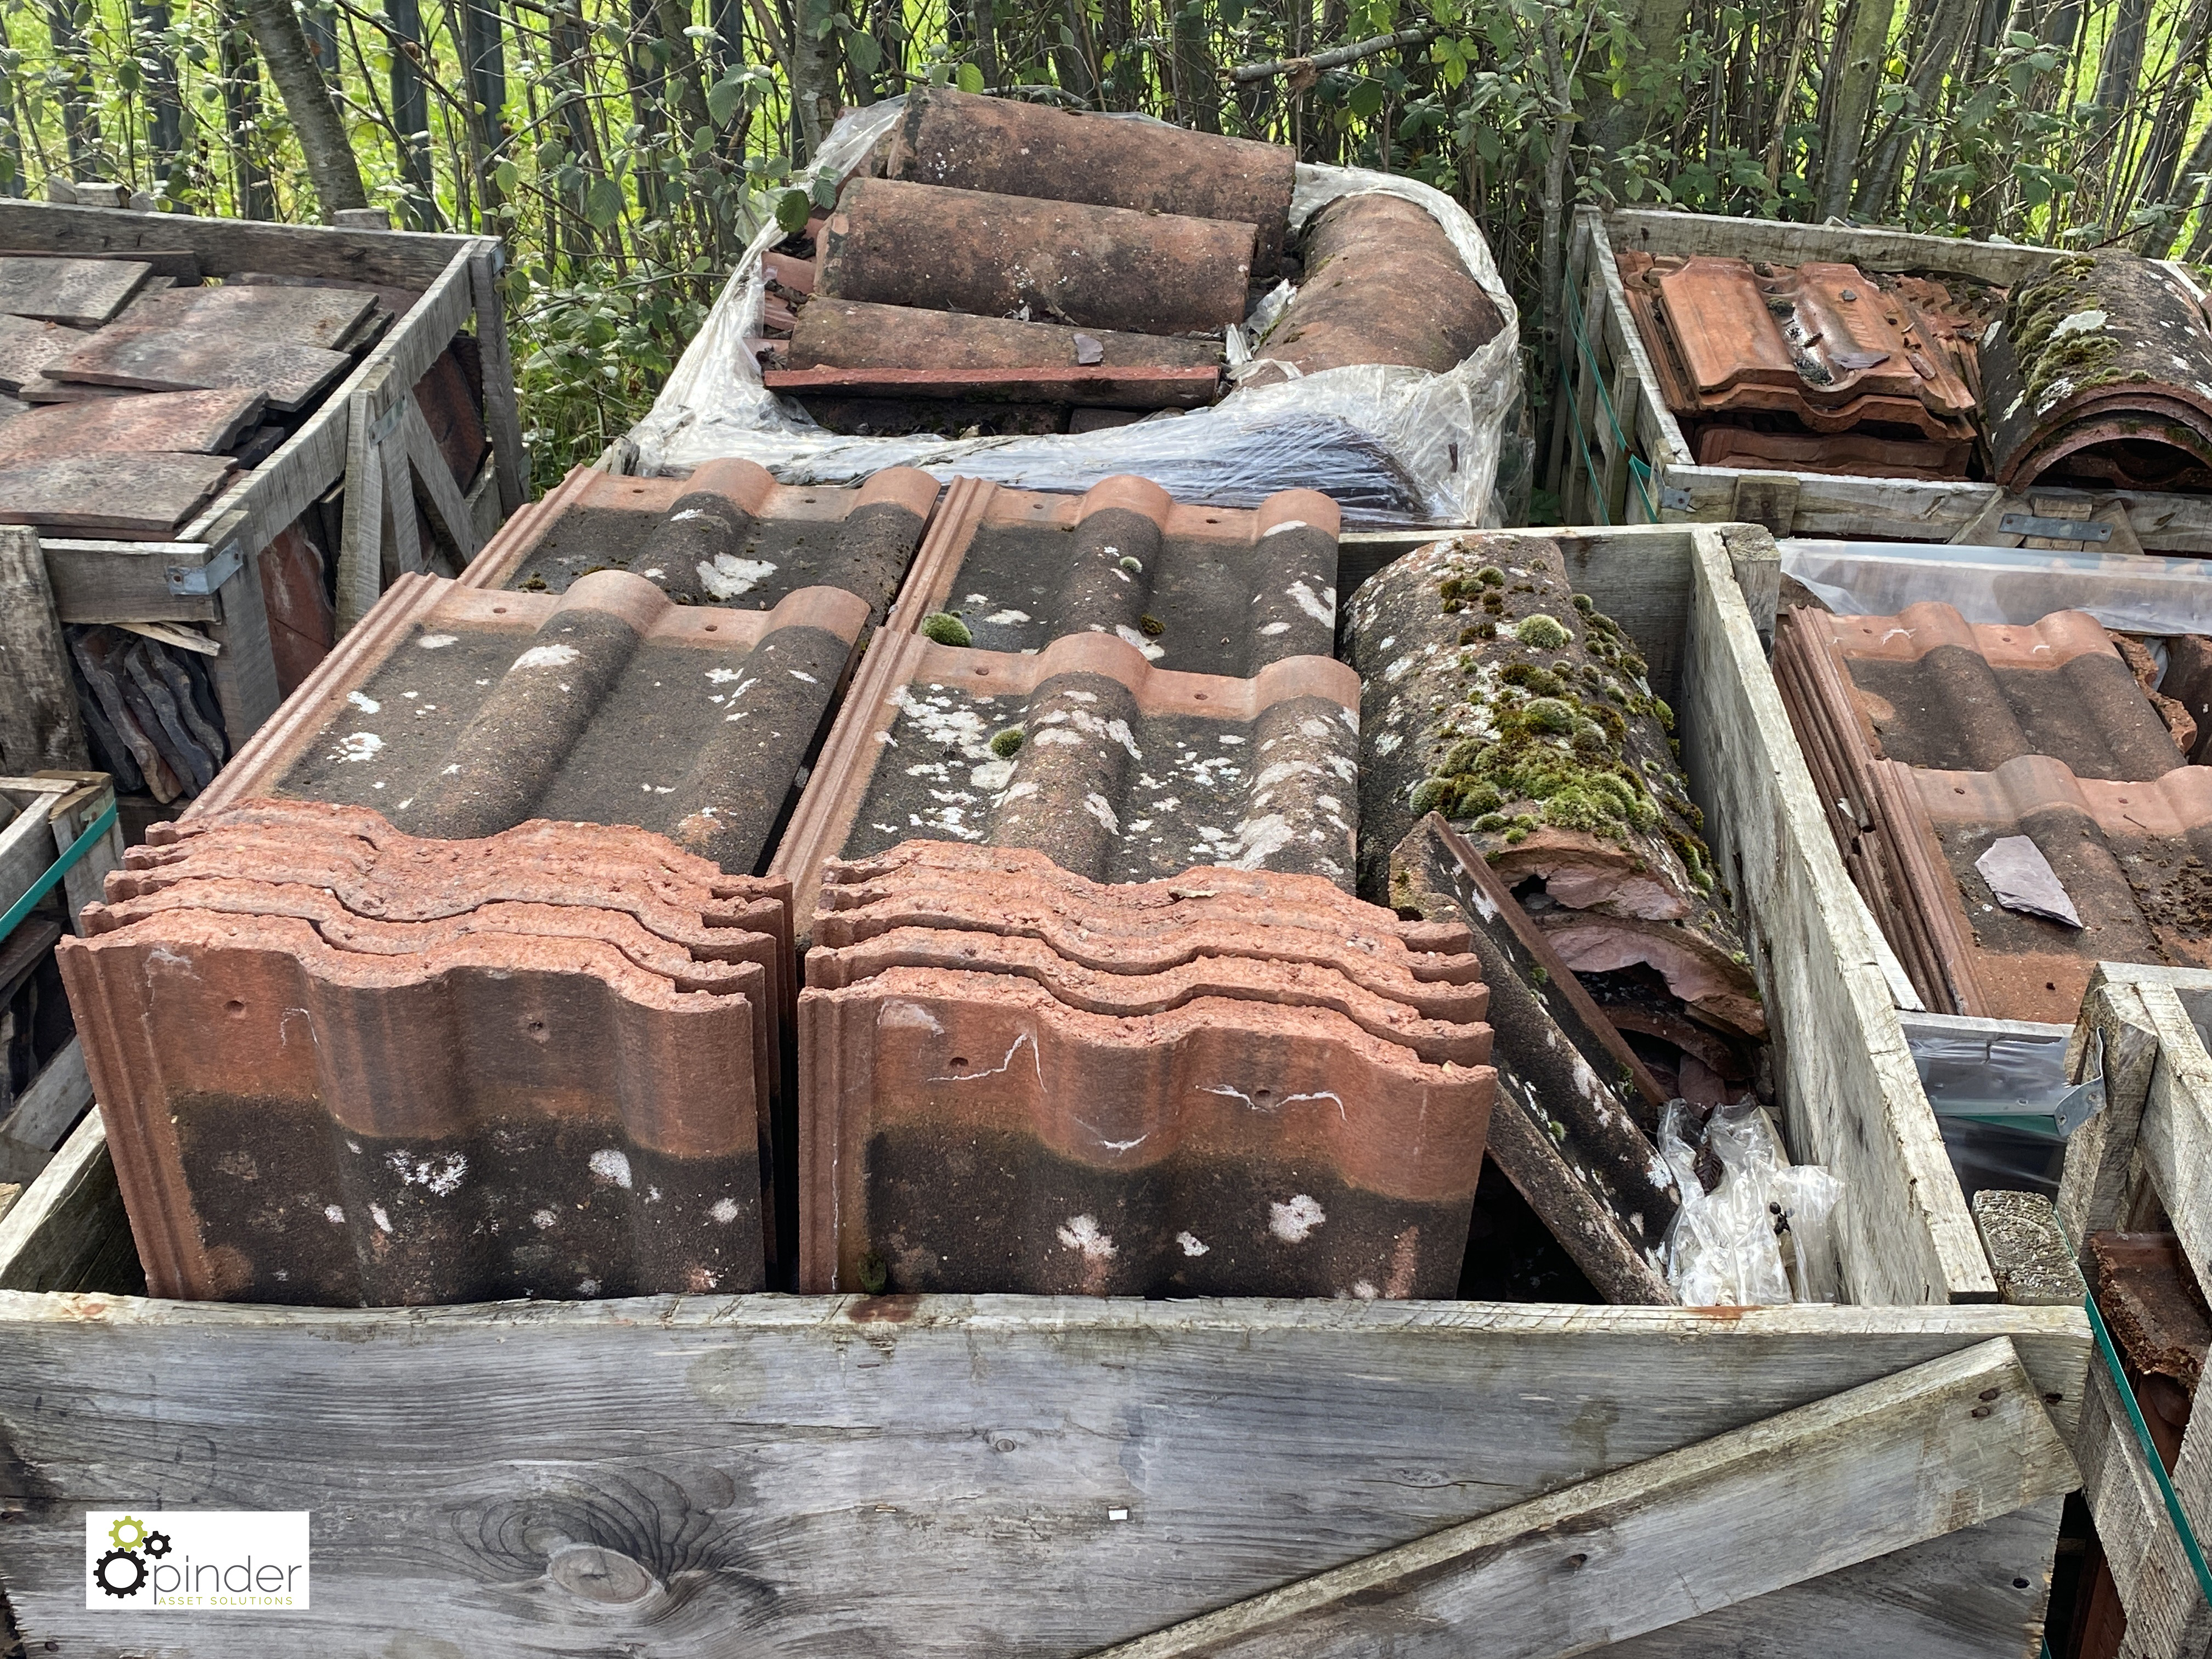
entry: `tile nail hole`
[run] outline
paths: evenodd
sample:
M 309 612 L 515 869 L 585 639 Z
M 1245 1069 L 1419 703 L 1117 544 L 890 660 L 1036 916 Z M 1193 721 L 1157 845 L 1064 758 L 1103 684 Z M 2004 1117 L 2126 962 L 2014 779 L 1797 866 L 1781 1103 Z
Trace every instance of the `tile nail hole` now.
M 246 1012 L 246 1004 L 242 1000 L 232 999 L 226 1003 L 226 1012 L 234 1018 L 242 1018 Z
M 2016 1577 L 2013 1581 L 2013 1584 L 2015 1589 L 2027 1589 L 2029 1585 L 2029 1579 Z
M 718 631 L 719 624 L 708 623 L 704 625 L 703 631 L 711 632 Z
M 983 667 L 977 667 L 974 672 L 976 677 L 988 677 L 990 672 L 988 668 Z
M 1194 700 L 1200 701 L 1208 701 L 1208 694 L 1202 692 L 1194 693 Z
M 964 1070 L 969 1065 L 968 1060 L 964 1057 L 954 1057 L 950 1063 L 953 1070 Z
M 503 606 L 495 606 L 491 612 L 495 615 L 505 615 L 507 608 Z

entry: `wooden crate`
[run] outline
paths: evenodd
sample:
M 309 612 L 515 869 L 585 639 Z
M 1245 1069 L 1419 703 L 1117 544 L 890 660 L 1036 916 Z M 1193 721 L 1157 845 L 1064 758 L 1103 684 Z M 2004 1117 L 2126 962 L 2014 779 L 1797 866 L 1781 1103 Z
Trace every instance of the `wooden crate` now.
M 498 277 L 504 255 L 495 239 L 283 225 L 0 199 L 0 247 L 83 253 L 186 248 L 212 273 L 252 270 L 410 289 L 422 295 L 272 457 L 238 478 L 169 543 L 41 537 L 52 609 L 62 623 L 181 622 L 200 625 L 223 649 L 210 661 L 229 744 L 234 750 L 279 702 L 256 556 L 336 487 L 344 486 L 344 515 L 337 556 L 340 629 L 374 603 L 384 568 L 424 568 L 414 513 L 389 511 L 390 502 L 410 503 L 418 486 L 463 563 L 528 491 Z M 481 348 L 489 460 L 466 492 L 436 455 L 412 390 L 472 315 Z M 25 606 L 0 611 L 0 647 L 27 652 L 40 623 Z
M 2063 251 L 1852 228 L 1588 207 L 1578 209 L 1571 239 L 1565 289 L 1569 313 L 1553 380 L 1570 398 L 1554 427 L 1546 474 L 1567 522 L 1604 524 L 1747 521 L 1764 524 L 1778 535 L 2196 554 L 2212 553 L 2212 496 L 2036 487 L 2020 496 L 1985 483 L 1889 479 L 1697 465 L 1678 421 L 1663 403 L 1650 354 L 1628 309 L 1614 252 L 1729 256 L 1781 264 L 1833 259 L 1881 271 L 1913 270 L 1968 276 L 2008 287 L 2044 270 Z M 2109 540 L 2033 539 L 2000 529 L 2007 514 L 2101 523 Z M 2185 268 L 2171 261 L 2166 266 L 2201 298 L 2203 289 Z
M 2102 1073 L 2106 1103 L 2070 1140 L 2057 1211 L 2068 1238 L 2081 1247 L 2091 1233 L 2118 1228 L 2173 1231 L 2199 1285 L 2212 1284 L 2212 1059 L 2203 1033 L 2212 1018 L 2212 973 L 2107 963 L 2093 976 L 2068 1059 L 2074 1078 Z M 2127 1619 L 2125 1653 L 2131 1659 L 2197 1659 L 2212 1642 L 2212 1613 L 2127 1413 L 2120 1386 L 2104 1364 L 2093 1364 L 2076 1445 L 2087 1498 Z M 2199 1543 L 2212 1543 L 2212 1382 L 2199 1387 L 2170 1484 Z
M 1685 763 L 1750 926 L 1796 1145 L 1851 1183 L 1839 1245 L 1853 1305 L 1739 1310 L 1255 1300 L 1158 1303 L 1014 1297 L 690 1297 L 382 1310 L 284 1309 L 145 1300 L 96 1112 L 0 1228 L 0 1431 L 13 1461 L 0 1577 L 27 1642 L 66 1652 L 532 1654 L 592 1651 L 1083 1655 L 1145 1637 L 1132 1653 L 1401 1653 L 2034 1656 L 2090 1341 L 2081 1311 L 1960 1302 L 1995 1294 L 1916 1078 L 1762 655 L 1753 603 L 1771 616 L 1776 555 L 1757 530 L 1658 527 L 1580 535 L 1567 550 L 1577 585 L 1634 634 L 1680 720 Z M 198 1624 L 84 1607 L 83 1509 L 111 1504 L 313 1510 L 314 1609 Z

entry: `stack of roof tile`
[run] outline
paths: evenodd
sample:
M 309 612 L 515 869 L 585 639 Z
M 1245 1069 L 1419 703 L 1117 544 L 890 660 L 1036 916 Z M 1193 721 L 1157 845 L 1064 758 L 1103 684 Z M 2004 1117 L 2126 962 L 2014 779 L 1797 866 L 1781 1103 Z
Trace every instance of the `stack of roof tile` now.
M 2107 632 L 2084 613 L 2057 612 L 2033 625 L 1969 624 L 1948 605 L 1923 603 L 1892 617 L 1848 617 L 1802 609 L 1787 612 L 1778 632 L 1775 672 L 1849 869 L 1924 1002 L 1939 1012 L 2063 1023 L 2073 1018 L 2097 960 L 2212 967 L 2212 770 L 2186 763 L 2195 724 L 2185 709 L 2153 702 Z
M 1252 511 L 1180 507 L 1147 480 L 1109 478 L 1080 498 L 1035 495 L 962 479 L 948 492 L 885 630 L 872 642 L 771 867 L 793 880 L 802 935 L 824 860 L 871 856 L 914 836 L 1042 850 L 1081 877 L 1107 882 L 1151 881 L 1202 863 L 1321 875 L 1349 887 L 1357 822 L 1357 675 L 1333 659 L 1338 516 L 1333 503 L 1311 491 L 1283 491 Z
M 1965 477 L 1977 441 L 1976 339 L 2002 295 L 1960 283 L 1868 272 L 1843 263 L 1772 266 L 1731 258 L 1655 256 L 1628 251 L 1617 258 L 1629 308 L 1649 349 L 1664 402 L 1684 423 L 1699 464 L 1899 477 Z
M 228 754 L 224 725 L 205 654 L 183 646 L 173 647 L 134 630 L 108 625 L 68 629 L 79 710 L 120 791 L 147 793 L 161 803 L 195 796 L 209 787 Z
M 461 574 L 465 586 L 562 594 L 581 576 L 602 569 L 624 570 L 655 585 L 677 602 L 769 611 L 791 594 L 808 586 L 838 587 L 867 600 L 872 622 L 881 624 L 915 554 L 939 491 L 935 479 L 915 468 L 887 468 L 857 487 L 780 485 L 765 469 L 747 460 L 727 459 L 706 463 L 684 479 L 629 477 L 580 465 L 543 499 L 520 510 Z
M 1071 874 L 1039 854 L 913 841 L 867 860 L 829 866 L 799 1005 L 802 1289 L 1428 1297 L 1451 1294 L 1460 1273 L 1494 1087 L 1485 989 L 1463 927 L 1402 921 L 1314 878 L 1200 867 L 1171 880 L 1109 886 Z
M 59 954 L 140 1255 L 155 1295 L 355 1306 L 762 1288 L 773 1240 L 771 1109 L 792 984 L 786 889 L 735 877 L 640 830 L 536 821 L 479 841 L 416 840 L 362 809 L 260 800 L 165 829 L 162 843 L 136 849 Z
M 840 588 L 802 587 L 763 612 L 678 604 L 651 580 L 609 569 L 580 576 L 562 595 L 487 591 L 423 575 L 402 577 L 226 769 L 202 802 L 216 807 L 265 794 L 370 806 L 410 833 L 453 837 L 483 836 L 537 816 L 651 828 L 732 873 L 754 873 L 765 859 L 839 693 L 868 614 L 868 600 Z

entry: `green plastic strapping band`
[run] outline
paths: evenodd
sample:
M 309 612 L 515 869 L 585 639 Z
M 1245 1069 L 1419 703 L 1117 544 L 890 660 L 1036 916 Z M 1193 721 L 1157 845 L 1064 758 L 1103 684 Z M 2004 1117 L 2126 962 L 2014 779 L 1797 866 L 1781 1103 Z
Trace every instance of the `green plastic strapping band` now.
M 112 802 L 0 919 L 0 940 L 8 937 L 35 905 L 46 896 L 117 821 L 117 807 Z
M 1589 365 L 1601 409 L 1620 448 L 1627 458 L 1630 476 L 1644 508 L 1644 522 L 1658 522 L 1648 483 L 1651 474 L 1648 463 L 1634 454 L 1632 446 L 1620 422 L 1601 369 L 1588 341 L 1580 302 L 1571 283 L 1563 287 L 1570 309 L 1570 331 L 1579 356 Z M 1602 498 L 1601 483 L 1595 460 L 1582 432 L 1579 405 L 1568 373 L 1569 364 L 1561 361 L 1562 385 L 1575 421 L 1575 436 L 1586 472 L 1594 485 L 1593 504 L 1605 524 L 1611 524 L 1609 504 Z
M 2098 1348 L 2112 1376 L 2149 1470 L 2160 1492 L 2170 1520 L 2197 1577 L 2199 1589 L 2209 1605 L 2212 1603 L 2212 1570 L 2186 1517 L 2151 1436 L 2102 1316 L 2092 1295 L 2084 1301 Z

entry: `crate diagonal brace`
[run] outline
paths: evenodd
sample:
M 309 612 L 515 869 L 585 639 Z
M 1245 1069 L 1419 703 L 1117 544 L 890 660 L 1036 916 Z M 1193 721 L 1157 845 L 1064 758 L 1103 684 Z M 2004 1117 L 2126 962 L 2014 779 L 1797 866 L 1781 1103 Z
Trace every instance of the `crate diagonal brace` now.
M 1353 1656 L 1386 1650 L 1401 1659 L 1454 1659 L 1478 1650 L 1485 1659 L 1565 1659 L 1896 1551 L 2069 1491 L 2080 1482 L 2073 1459 L 2008 1338 L 1999 1338 L 1504 1510 L 1106 1650 L 1093 1659 L 1195 1659 L 1195 1656 Z

